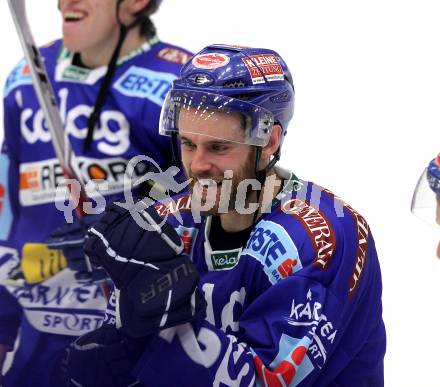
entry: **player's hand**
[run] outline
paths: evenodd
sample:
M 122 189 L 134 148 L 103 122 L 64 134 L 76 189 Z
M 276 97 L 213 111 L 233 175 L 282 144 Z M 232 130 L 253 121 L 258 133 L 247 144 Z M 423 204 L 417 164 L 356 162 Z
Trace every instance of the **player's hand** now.
M 160 217 L 152 206 L 148 207 L 138 212 L 145 221 L 144 227 L 139 226 L 131 214 L 133 208 L 125 209 L 116 204 L 111 204 L 100 221 L 89 230 L 85 248 L 86 253 L 94 265 L 102 266 L 107 272 L 118 290 L 116 291 L 119 315 L 117 319 L 121 321 L 122 330 L 133 337 L 141 337 L 165 328 L 187 322 L 204 315 L 206 303 L 197 288 L 199 277 L 198 272 L 188 256 L 181 254 L 183 250 L 183 243 L 173 226 Z
M 68 266 L 70 269 L 74 270 L 76 279 L 81 282 L 107 282 L 107 275 L 101 270 L 94 269 L 87 266 L 84 249 L 86 234 L 88 229 L 100 219 L 102 215 L 90 215 L 71 223 L 67 223 L 59 227 L 52 232 L 50 236 L 45 242 L 45 247 L 48 253 L 55 254 L 61 254 L 64 262 L 64 267 Z
M 131 376 L 131 372 L 145 348 L 148 339 L 133 339 L 125 335 L 119 330 L 112 326 L 107 325 L 86 334 L 75 340 L 66 350 L 64 358 L 61 365 L 61 378 L 65 383 L 65 385 L 71 387 L 75 386 L 90 387 L 100 386 L 113 387 L 121 387 L 141 385 Z

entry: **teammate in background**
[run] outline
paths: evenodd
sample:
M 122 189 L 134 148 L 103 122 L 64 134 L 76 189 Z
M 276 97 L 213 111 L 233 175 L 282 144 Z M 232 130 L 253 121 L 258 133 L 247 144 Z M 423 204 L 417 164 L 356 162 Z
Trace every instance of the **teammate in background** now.
M 282 58 L 273 50 L 214 45 L 204 49 L 185 65 L 179 79 L 175 81 L 162 110 L 160 131 L 180 143 L 182 165 L 191 181 L 191 193 L 173 197 L 170 202 L 143 209 L 143 216 L 151 225 L 146 232 L 135 222 L 128 211 L 112 205 L 99 222 L 91 228 L 85 250 L 95 264 L 105 268 L 118 289 L 109 306 L 106 325 L 79 338 L 69 349 L 67 360 L 68 382 L 76 386 L 123 386 L 136 384 L 160 386 L 345 386 L 383 386 L 383 360 L 386 342 L 381 303 L 381 274 L 373 238 L 367 222 L 358 212 L 326 189 L 302 180 L 276 165 L 294 106 L 294 90 L 290 72 Z M 177 213 L 182 217 L 182 224 L 177 221 Z
M 66 267 L 66 260 L 60 251 L 48 249 L 43 243 L 53 230 L 65 222 L 63 213 L 57 210 L 54 204 L 56 188 L 64 185 L 63 174 L 52 147 L 50 135 L 44 124 L 44 118 L 35 95 L 28 66 L 23 60 L 10 74 L 4 90 L 4 140 L 0 156 L 0 272 L 4 286 L 0 286 L 0 372 L 7 351 L 11 351 L 20 327 L 20 341 L 11 367 L 3 379 L 3 386 L 60 386 L 54 373 L 65 347 L 76 337 L 100 326 L 107 301 L 97 284 L 78 282 L 74 272 Z M 82 176 L 86 182 L 92 179 L 104 179 L 109 185 L 102 183 L 97 188 L 109 198 L 122 196 L 124 173 L 128 160 L 139 154 L 146 155 L 164 169 L 171 166 L 172 154 L 169 142 L 157 133 L 161 107 L 167 92 L 191 53 L 177 47 L 160 41 L 150 17 L 159 7 L 161 0 L 60 0 L 59 6 L 62 17 L 63 40 L 58 40 L 40 49 L 58 101 L 60 112 Z M 138 165 L 134 178 L 138 179 L 149 166 Z M 91 203 L 94 208 L 100 203 Z
M 411 206 L 411 210 L 415 215 L 431 224 L 435 224 L 440 227 L 440 153 L 436 158 L 432 160 L 422 174 L 415 189 Z M 440 241 L 437 247 L 437 255 L 440 259 Z

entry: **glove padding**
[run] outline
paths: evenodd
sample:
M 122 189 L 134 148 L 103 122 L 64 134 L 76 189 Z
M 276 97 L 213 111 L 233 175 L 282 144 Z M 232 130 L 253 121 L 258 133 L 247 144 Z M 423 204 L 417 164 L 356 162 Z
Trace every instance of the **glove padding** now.
M 67 223 L 55 229 L 48 238 L 45 243 L 49 249 L 61 250 L 67 262 L 67 266 L 75 272 L 75 276 L 78 281 L 83 282 L 93 281 L 94 282 L 104 282 L 108 279 L 103 271 L 97 270 L 92 270 L 88 267 L 84 251 L 84 246 L 87 230 L 100 219 L 102 215 L 88 215 L 81 219 L 77 219 L 72 223 Z
M 165 328 L 191 321 L 204 315 L 206 304 L 197 287 L 200 276 L 188 256 L 182 255 L 183 243 L 173 226 L 160 217 L 154 208 L 149 206 L 138 212 L 149 226 L 147 230 L 137 224 L 132 215 L 135 207 L 124 208 L 114 203 L 107 208 L 103 218 L 89 230 L 85 250 L 93 264 L 103 267 L 113 281 L 117 289 L 119 318 L 122 330 L 133 337 L 141 337 Z M 143 204 L 138 202 L 137 209 Z
M 140 386 L 132 376 L 131 372 L 145 348 L 148 339 L 134 339 L 127 336 L 113 326 L 107 325 L 86 334 L 78 338 L 66 349 L 64 357 L 61 364 L 61 378 L 67 387 L 74 386 L 93 387 L 98 386 L 115 387 Z

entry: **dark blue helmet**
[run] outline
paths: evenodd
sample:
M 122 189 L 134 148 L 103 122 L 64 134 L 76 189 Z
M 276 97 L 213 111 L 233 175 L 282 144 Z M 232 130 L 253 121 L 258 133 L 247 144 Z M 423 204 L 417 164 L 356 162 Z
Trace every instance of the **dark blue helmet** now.
M 169 134 L 178 131 L 178 109 L 184 106 L 203 106 L 208 109 L 242 113 L 246 116 L 247 126 L 247 133 L 245 142 L 251 145 L 264 146 L 268 140 L 274 123 L 280 124 L 285 135 L 294 110 L 294 89 L 291 74 L 283 59 L 273 50 L 258 48 L 251 48 L 223 45 L 210 45 L 199 52 L 183 67 L 179 78 L 175 80 L 163 108 L 160 128 L 161 134 Z

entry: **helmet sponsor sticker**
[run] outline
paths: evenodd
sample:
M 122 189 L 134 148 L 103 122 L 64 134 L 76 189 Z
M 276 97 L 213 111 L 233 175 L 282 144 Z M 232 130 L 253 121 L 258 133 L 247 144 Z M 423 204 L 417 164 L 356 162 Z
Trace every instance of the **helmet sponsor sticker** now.
M 177 78 L 175 74 L 155 71 L 135 66 L 131 66 L 115 83 L 113 87 L 122 94 L 127 96 L 134 97 L 145 98 L 162 107 L 167 93 L 171 87 L 173 81 Z
M 246 66 L 251 76 L 253 84 L 260 84 L 265 82 L 278 81 L 284 79 L 284 72 L 278 58 L 273 54 L 261 54 L 243 58 L 242 60 Z
M 202 69 L 214 69 L 219 68 L 225 66 L 229 63 L 230 59 L 227 55 L 219 53 L 208 53 L 206 54 L 201 54 L 194 57 L 192 61 L 193 66 Z
M 297 248 L 291 238 L 283 227 L 278 224 L 271 221 L 261 220 L 255 227 L 252 232 L 245 248 L 242 254 L 246 254 L 255 258 L 261 263 L 269 281 L 273 284 L 293 274 L 302 268 L 302 264 L 300 260 Z

